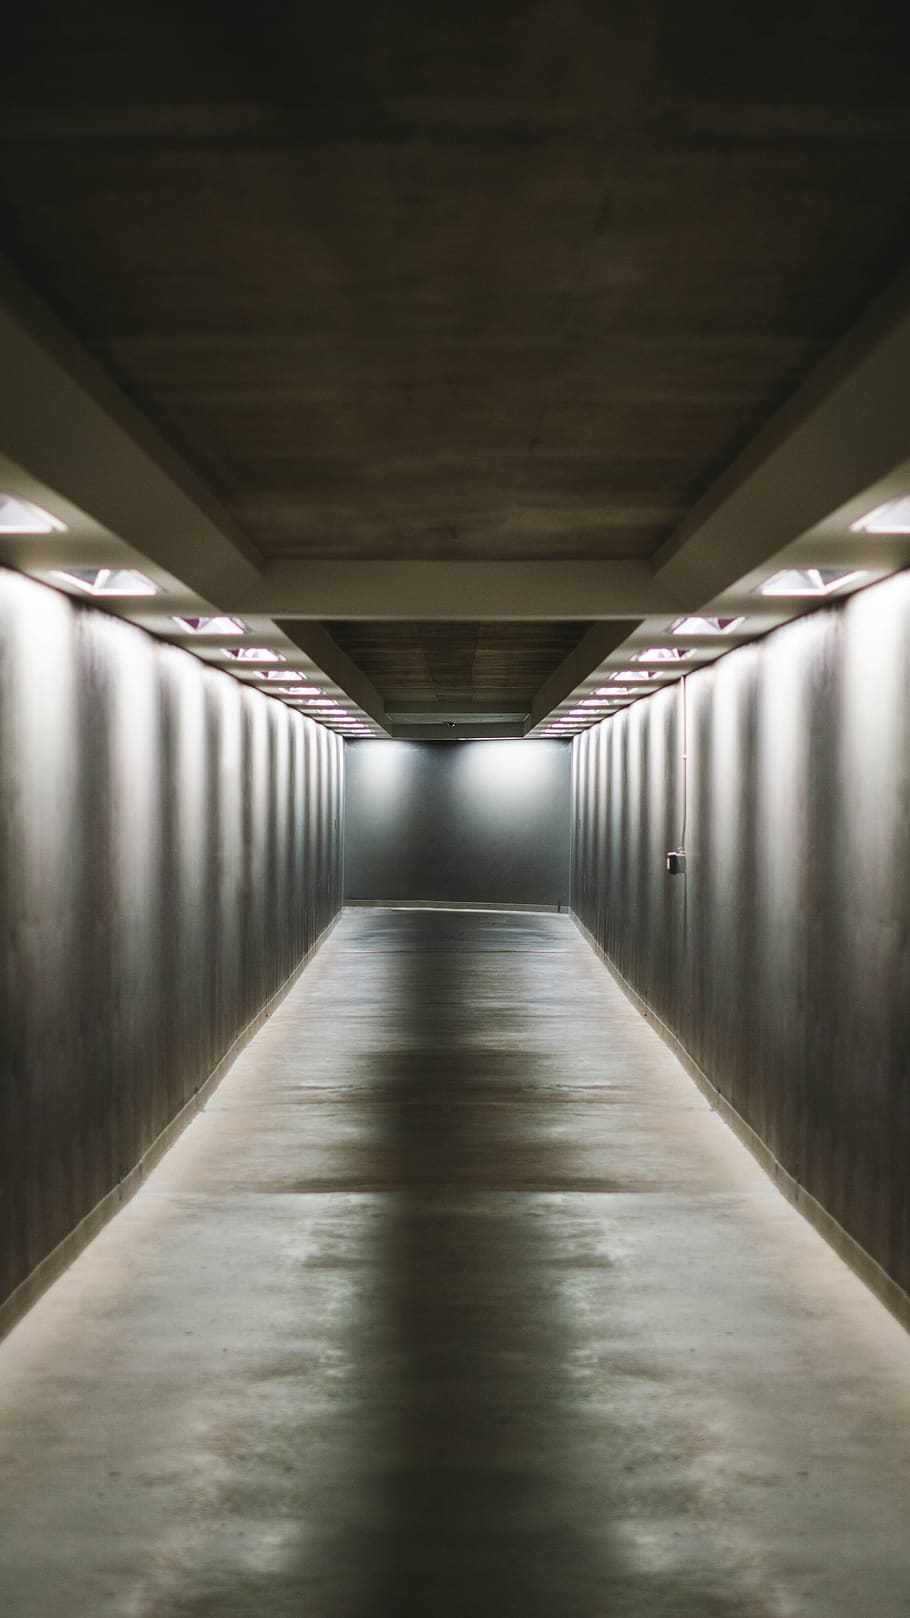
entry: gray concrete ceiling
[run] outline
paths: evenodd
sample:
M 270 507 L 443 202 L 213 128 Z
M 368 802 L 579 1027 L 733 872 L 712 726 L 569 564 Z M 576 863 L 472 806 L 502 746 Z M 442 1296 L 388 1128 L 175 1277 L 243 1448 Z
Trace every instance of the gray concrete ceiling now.
M 910 249 L 910 112 L 898 11 L 892 4 L 768 4 L 750 14 L 716 0 L 600 7 L 573 3 L 229 8 L 89 3 L 77 8 L 21 8 L 11 25 L 0 133 L 0 189 L 5 249 L 16 273 L 53 312 L 62 332 L 8 280 L 6 307 L 17 366 L 34 368 L 38 348 L 134 442 L 170 491 L 142 518 L 135 467 L 105 499 L 91 462 L 112 451 L 82 412 L 83 482 L 51 439 L 73 435 L 74 397 L 27 432 L 17 420 L 0 441 L 15 486 L 67 499 L 191 594 L 301 648 L 296 621 L 324 624 L 320 645 L 341 687 L 381 724 L 385 703 L 506 702 L 545 714 L 609 655 L 586 631 L 592 620 L 623 622 L 627 637 L 665 635 L 676 613 L 705 607 L 905 456 L 869 454 L 840 498 L 765 524 L 764 552 L 748 539 L 748 521 L 705 537 L 718 501 L 744 481 L 743 452 L 810 379 L 784 438 L 845 378 L 844 364 L 819 386 L 815 368 L 903 266 Z M 903 317 L 903 303 L 866 338 L 864 350 Z M 175 527 L 175 486 L 194 507 Z
M 575 623 L 453 623 L 361 622 L 327 623 L 326 629 L 380 691 L 390 714 L 442 704 L 480 712 L 505 707 L 516 717 L 525 718 L 543 681 L 577 644 L 589 626 Z

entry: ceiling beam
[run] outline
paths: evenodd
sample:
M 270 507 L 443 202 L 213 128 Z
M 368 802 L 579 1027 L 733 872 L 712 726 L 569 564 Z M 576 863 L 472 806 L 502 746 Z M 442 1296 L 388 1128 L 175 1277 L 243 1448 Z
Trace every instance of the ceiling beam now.
M 904 279 L 871 309 L 695 507 L 655 556 L 655 582 L 671 594 L 705 606 L 789 545 L 824 524 L 835 511 L 843 514 L 846 525 L 864 510 L 864 493 L 875 487 L 877 502 L 890 497 L 889 475 L 910 457 L 910 418 L 906 406 L 907 379 L 910 374 L 910 279 Z M 893 491 L 907 493 L 905 485 Z
M 698 603 L 678 600 L 667 586 L 656 581 L 650 565 L 642 561 L 518 561 L 510 562 L 313 560 L 270 562 L 256 584 L 219 603 L 224 610 L 286 620 L 482 621 L 628 620 L 695 607 Z
M 0 444 L 5 456 L 21 468 L 26 481 L 15 492 L 28 497 L 29 480 L 34 480 L 35 497 L 41 504 L 41 490 L 50 489 L 104 530 L 128 544 L 215 607 L 222 597 L 249 591 L 263 566 L 261 557 L 220 504 L 82 348 L 63 329 L 51 314 L 0 260 L 0 429 Z
M 480 719 L 434 723 L 396 724 L 389 722 L 387 728 L 391 738 L 416 741 L 457 741 L 485 739 L 522 738 L 525 733 L 524 723 L 520 720 L 485 723 Z
M 638 620 L 594 624 L 540 687 L 534 698 L 526 729 L 531 730 L 571 695 L 582 682 L 590 676 L 617 647 L 638 628 Z
M 294 644 L 299 647 L 324 674 L 347 695 L 352 702 L 384 729 L 388 729 L 383 699 L 371 681 L 343 650 L 320 623 L 276 622 L 276 626 Z

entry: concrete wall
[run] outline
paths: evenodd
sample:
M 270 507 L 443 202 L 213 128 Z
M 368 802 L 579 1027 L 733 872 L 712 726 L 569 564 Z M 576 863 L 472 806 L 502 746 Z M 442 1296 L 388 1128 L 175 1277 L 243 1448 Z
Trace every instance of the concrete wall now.
M 18 575 L 0 571 L 0 904 L 3 976 L 0 1114 L 0 1300 L 7 1296 L 125 1175 L 216 1066 L 230 1045 L 316 941 L 341 902 L 342 743 L 324 730 L 186 653 Z
M 484 741 L 467 743 L 360 742 L 347 745 L 346 897 L 353 900 L 434 901 L 555 906 L 568 901 L 569 863 L 570 744 L 558 742 Z
M 681 686 L 641 702 L 574 742 L 573 908 L 613 962 L 785 1168 L 905 1291 L 910 1289 L 910 689 L 910 575 L 904 574 L 734 652 L 688 679 L 688 873 L 684 880 L 665 874 L 665 852 L 679 842 L 683 809 Z

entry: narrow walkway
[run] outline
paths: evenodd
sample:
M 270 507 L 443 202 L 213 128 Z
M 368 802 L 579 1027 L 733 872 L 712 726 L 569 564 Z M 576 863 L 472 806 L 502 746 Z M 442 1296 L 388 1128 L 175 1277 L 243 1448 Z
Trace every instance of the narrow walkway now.
M 899 1618 L 910 1611 L 910 1339 L 775 1192 L 563 917 L 369 910 L 350 914 L 140 1194 L 0 1348 L 0 1610 L 5 1618 L 603 1618 Z

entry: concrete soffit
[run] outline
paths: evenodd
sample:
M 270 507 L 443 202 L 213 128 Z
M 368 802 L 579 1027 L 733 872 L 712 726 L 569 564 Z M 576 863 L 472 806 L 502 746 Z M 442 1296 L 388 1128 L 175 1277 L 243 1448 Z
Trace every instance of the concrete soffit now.
M 744 616 L 737 639 L 750 639 L 813 603 L 756 601 L 756 590 L 773 567 L 844 565 L 863 569 L 866 582 L 910 562 L 910 536 L 856 534 L 851 525 L 871 507 L 910 491 L 910 424 L 903 399 L 910 368 L 910 282 L 905 280 L 873 308 L 698 504 L 650 562 L 265 561 L 214 497 L 101 370 L 6 267 L 0 266 L 0 367 L 8 384 L 0 393 L 0 476 L 9 492 L 44 506 L 65 521 L 68 566 L 143 566 L 159 585 L 165 605 L 135 620 L 167 636 L 174 611 L 209 611 L 240 616 L 323 671 L 386 734 L 382 697 L 319 624 L 334 619 L 421 621 L 594 620 L 594 628 L 538 691 L 528 717 L 491 720 L 498 734 L 531 733 L 597 673 L 634 656 L 637 643 L 668 635 L 673 618 L 686 614 Z M 44 578 L 60 563 L 59 535 L 0 536 L 0 561 Z M 394 728 L 408 734 L 452 728 L 441 709 Z

